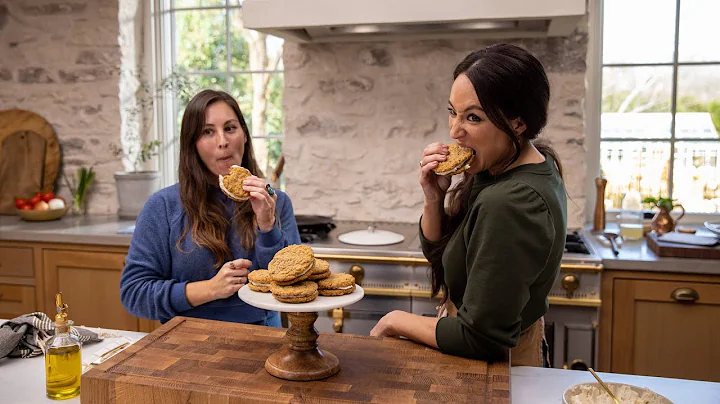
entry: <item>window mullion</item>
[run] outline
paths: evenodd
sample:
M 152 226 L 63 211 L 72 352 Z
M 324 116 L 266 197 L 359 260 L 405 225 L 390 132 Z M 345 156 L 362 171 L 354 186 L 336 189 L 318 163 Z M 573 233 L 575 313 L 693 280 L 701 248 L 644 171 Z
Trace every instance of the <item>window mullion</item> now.
M 674 44 L 673 65 L 673 72 L 671 96 L 671 127 L 670 150 L 670 156 L 668 176 L 668 197 L 672 199 L 673 195 L 675 145 L 676 139 L 676 123 L 677 101 L 678 73 L 679 45 L 680 15 L 680 4 L 681 0 L 676 0 L 676 11 Z
M 226 82 L 226 92 L 231 94 L 231 88 L 232 84 L 230 75 L 232 59 L 231 40 L 231 18 L 230 14 L 231 10 L 229 6 L 229 1 L 226 0 L 226 39 L 226 68 L 225 72 Z

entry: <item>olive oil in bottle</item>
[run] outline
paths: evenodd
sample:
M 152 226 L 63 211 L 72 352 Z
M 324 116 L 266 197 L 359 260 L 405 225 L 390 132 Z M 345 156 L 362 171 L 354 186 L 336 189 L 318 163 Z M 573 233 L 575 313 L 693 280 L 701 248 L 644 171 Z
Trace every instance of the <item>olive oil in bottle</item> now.
M 46 376 L 46 396 L 52 399 L 61 400 L 76 397 L 80 392 L 80 381 L 82 373 L 81 352 L 80 342 L 69 332 L 73 322 L 67 319 L 67 305 L 62 302 L 62 293 L 57 293 L 56 298 L 56 304 L 57 314 L 55 318 L 55 334 L 46 344 L 45 358 Z

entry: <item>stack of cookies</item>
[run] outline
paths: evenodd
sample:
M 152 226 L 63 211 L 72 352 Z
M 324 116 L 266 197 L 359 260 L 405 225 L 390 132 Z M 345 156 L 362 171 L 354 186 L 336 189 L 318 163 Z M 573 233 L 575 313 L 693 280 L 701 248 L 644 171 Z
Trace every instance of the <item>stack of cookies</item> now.
M 304 245 L 291 245 L 277 252 L 269 264 L 268 270 L 254 270 L 248 276 L 250 290 L 261 292 L 271 292 L 276 300 L 287 303 L 304 303 L 314 300 L 318 295 L 331 296 L 339 296 L 352 293 L 355 289 L 355 281 L 353 276 L 349 274 L 331 274 L 328 261 L 315 258 L 312 248 Z

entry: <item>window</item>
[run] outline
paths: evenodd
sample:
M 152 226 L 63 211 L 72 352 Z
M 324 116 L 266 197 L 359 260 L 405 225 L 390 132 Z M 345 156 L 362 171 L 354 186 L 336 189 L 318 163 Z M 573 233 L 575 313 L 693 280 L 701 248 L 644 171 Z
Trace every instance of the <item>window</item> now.
M 600 166 L 602 175 L 607 178 L 606 208 L 619 208 L 625 191 L 639 191 L 644 196 L 669 196 L 678 200 L 691 213 L 720 213 L 720 168 L 717 163 L 720 146 L 720 49 L 712 40 L 712 29 L 720 12 L 720 3 L 716 0 L 603 0 L 602 97 L 600 128 Z
M 255 31 L 242 28 L 242 0 L 155 0 L 153 19 L 154 23 L 156 79 L 161 82 L 172 75 L 180 75 L 184 84 L 181 90 L 168 97 L 159 113 L 164 124 L 160 131 L 164 146 L 161 164 L 166 185 L 177 182 L 177 158 L 179 151 L 179 133 L 184 110 L 191 97 L 203 89 L 223 90 L 231 94 L 238 102 L 251 133 L 256 158 L 266 177 L 270 177 L 280 159 L 283 139 L 283 115 L 282 102 L 283 92 L 282 39 Z

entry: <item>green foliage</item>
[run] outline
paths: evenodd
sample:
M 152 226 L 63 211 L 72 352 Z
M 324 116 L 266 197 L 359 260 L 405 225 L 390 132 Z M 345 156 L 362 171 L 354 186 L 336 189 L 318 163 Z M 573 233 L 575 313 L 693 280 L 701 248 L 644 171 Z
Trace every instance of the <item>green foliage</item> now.
M 720 134 L 720 100 L 715 100 L 707 102 L 698 101 L 693 95 L 685 95 L 678 97 L 676 108 L 678 112 L 709 112 L 717 132 Z M 639 95 L 632 100 L 627 107 L 627 111 L 632 111 L 643 106 L 642 112 L 669 112 L 671 109 L 670 100 L 667 98 L 658 99 L 652 102 L 647 95 Z M 603 95 L 602 104 L 602 112 L 617 112 L 625 99 L 629 96 L 630 91 L 612 93 Z
M 669 212 L 673 210 L 674 206 L 674 201 L 677 199 L 672 199 L 663 197 L 659 195 L 657 198 L 653 197 L 647 197 L 643 199 L 643 203 L 649 204 L 660 209 L 664 209 Z
M 186 94 L 188 90 L 188 78 L 182 73 L 174 72 L 155 86 L 149 84 L 142 71 L 138 72 L 127 71 L 126 74 L 138 81 L 139 87 L 135 95 L 135 104 L 125 109 L 125 117 L 127 121 L 126 129 L 122 135 L 127 147 L 119 146 L 113 143 L 109 144 L 110 151 L 115 156 L 131 162 L 133 166 L 133 171 L 139 171 L 141 165 L 158 155 L 161 144 L 160 140 L 145 141 L 153 125 L 154 119 L 153 112 L 156 101 L 166 94 L 181 95 Z
M 63 177 L 66 185 L 72 194 L 74 206 L 82 209 L 84 205 L 87 192 L 95 177 L 95 173 L 92 167 L 88 169 L 84 167 L 81 167 L 77 169 L 76 175 L 71 177 L 70 181 L 63 172 Z

